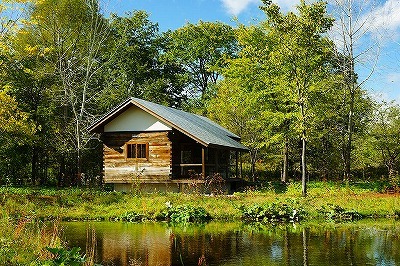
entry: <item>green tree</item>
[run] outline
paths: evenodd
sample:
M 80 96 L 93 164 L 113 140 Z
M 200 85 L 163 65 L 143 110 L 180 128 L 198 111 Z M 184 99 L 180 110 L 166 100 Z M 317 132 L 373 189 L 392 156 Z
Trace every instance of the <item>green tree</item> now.
M 124 17 L 120 17 L 116 15 L 112 15 L 110 19 L 110 37 L 109 48 L 102 54 L 102 59 L 107 62 L 101 73 L 105 89 L 103 91 L 98 101 L 104 112 L 129 97 L 138 97 L 170 106 L 179 107 L 183 99 L 182 91 L 185 84 L 184 79 L 180 77 L 181 69 L 177 66 L 161 59 L 161 55 L 165 49 L 165 41 L 158 31 L 158 25 L 150 21 L 147 13 L 143 11 L 135 11 Z
M 218 91 L 216 95 L 209 103 L 208 112 L 211 117 L 242 137 L 242 142 L 249 148 L 252 179 L 256 178 L 256 162 L 263 157 L 268 157 L 268 161 L 276 161 L 276 158 L 281 158 L 279 148 L 287 151 L 290 134 L 290 127 L 293 116 L 294 103 L 283 88 L 274 83 L 275 66 L 270 64 L 269 58 L 273 48 L 268 38 L 268 30 L 261 26 L 241 26 L 235 31 L 240 48 L 237 57 L 227 60 L 226 66 L 222 72 L 224 79 L 217 85 Z M 287 175 L 288 153 L 284 151 L 282 177 Z
M 70 178 L 69 182 L 79 183 L 82 171 L 82 158 L 87 149 L 90 138 L 86 128 L 94 118 L 93 113 L 96 107 L 93 100 L 99 92 L 98 81 L 96 75 L 102 67 L 99 56 L 108 37 L 108 28 L 106 20 L 101 16 L 97 1 L 88 1 L 78 0 L 72 1 L 58 0 L 56 1 L 44 1 L 34 2 L 30 7 L 27 18 L 12 43 L 13 50 L 11 66 L 8 76 L 12 91 L 25 110 L 29 111 L 36 123 L 45 129 L 38 135 L 38 140 L 33 147 L 32 170 L 33 182 L 36 178 L 36 168 L 38 155 L 37 150 L 48 150 L 53 149 L 52 156 L 56 158 L 60 166 L 59 183 L 62 176 Z
M 188 96 L 192 101 L 194 108 L 198 107 L 203 108 L 204 103 L 207 93 L 218 80 L 220 76 L 218 69 L 224 65 L 226 59 L 234 56 L 237 52 L 236 38 L 232 27 L 220 22 L 206 22 L 200 21 L 196 24 L 189 23 L 182 27 L 174 31 L 166 33 L 167 44 L 166 51 L 164 55 L 165 60 L 174 62 L 183 68 L 187 81 L 186 92 Z
M 35 130 L 33 123 L 29 119 L 29 115 L 21 110 L 14 98 L 7 94 L 5 90 L 0 90 L 0 147 L 1 145 L 0 154 L 0 183 L 5 184 L 3 183 L 15 182 L 15 176 L 20 174 L 19 178 L 21 179 L 25 177 L 24 168 L 24 161 L 22 161 L 19 155 L 18 150 L 28 144 L 32 140 Z
M 372 137 L 371 141 L 375 150 L 379 151 L 381 162 L 386 166 L 389 178 L 393 178 L 397 176 L 400 164 L 400 106 L 384 103 L 376 110 L 374 119 L 371 126 L 370 133 Z
M 322 2 L 317 2 L 307 6 L 303 0 L 297 8 L 298 14 L 290 12 L 285 15 L 281 13 L 278 6 L 265 1 L 267 5 L 262 7 L 267 16 L 267 26 L 270 30 L 269 37 L 273 44 L 274 50 L 271 56 L 271 61 L 281 72 L 276 76 L 282 81 L 295 97 L 298 108 L 298 116 L 297 129 L 300 134 L 302 144 L 301 153 L 302 189 L 302 193 L 305 197 L 307 193 L 306 186 L 306 154 L 307 148 L 306 144 L 310 127 L 310 120 L 313 115 L 312 110 L 313 102 L 311 102 L 313 94 L 320 94 L 326 89 L 323 85 L 322 81 L 329 77 L 331 70 L 329 63 L 332 55 L 331 52 L 332 42 L 323 35 L 332 27 L 333 19 L 328 16 L 326 10 L 326 3 Z

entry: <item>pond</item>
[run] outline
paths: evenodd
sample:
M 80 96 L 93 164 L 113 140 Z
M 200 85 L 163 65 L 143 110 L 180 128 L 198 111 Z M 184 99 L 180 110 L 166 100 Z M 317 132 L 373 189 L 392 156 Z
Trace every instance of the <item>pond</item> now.
M 393 221 L 380 222 L 374 221 L 364 221 L 360 223 L 342 224 L 305 225 L 247 225 L 240 223 L 222 223 L 212 222 L 204 225 L 178 226 L 174 227 L 164 223 L 133 223 L 111 222 L 73 222 L 63 223 L 64 231 L 64 237 L 70 246 L 80 246 L 83 252 L 89 248 L 95 248 L 95 261 L 103 265 L 128 266 L 151 265 L 288 265 L 400 265 L 400 223 Z

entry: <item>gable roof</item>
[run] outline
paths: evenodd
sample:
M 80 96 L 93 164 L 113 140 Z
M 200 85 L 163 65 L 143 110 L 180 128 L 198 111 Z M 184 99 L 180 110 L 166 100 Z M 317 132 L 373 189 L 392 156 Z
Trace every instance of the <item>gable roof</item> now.
M 216 123 L 205 117 L 187 112 L 140 99 L 132 97 L 128 99 L 96 121 L 96 122 L 89 127 L 89 131 L 94 132 L 102 132 L 105 125 L 132 106 L 136 106 L 146 112 L 152 115 L 161 121 L 207 147 L 212 146 L 217 146 L 226 147 L 237 150 L 247 151 L 248 149 L 239 142 L 240 137 L 229 131 Z

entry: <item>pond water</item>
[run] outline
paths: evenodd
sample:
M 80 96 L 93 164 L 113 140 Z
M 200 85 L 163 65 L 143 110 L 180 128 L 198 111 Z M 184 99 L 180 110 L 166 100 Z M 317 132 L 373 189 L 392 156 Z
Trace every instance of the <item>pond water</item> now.
M 103 265 L 128 266 L 153 265 L 301 265 L 400 265 L 400 223 L 393 221 L 380 222 L 374 221 L 365 221 L 361 223 L 349 224 L 299 225 L 247 225 L 239 223 L 210 223 L 199 226 L 170 226 L 164 223 L 133 223 L 111 222 L 73 222 L 63 223 L 64 237 L 70 246 L 79 246 L 84 252 L 88 247 L 95 248 L 95 261 Z

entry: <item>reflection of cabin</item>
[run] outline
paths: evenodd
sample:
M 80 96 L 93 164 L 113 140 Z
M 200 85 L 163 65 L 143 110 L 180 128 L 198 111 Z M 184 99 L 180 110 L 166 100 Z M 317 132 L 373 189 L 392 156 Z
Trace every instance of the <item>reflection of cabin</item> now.
M 182 191 L 186 185 L 195 181 L 202 184 L 205 177 L 218 173 L 226 179 L 228 185 L 238 181 L 238 156 L 241 151 L 247 151 L 246 147 L 239 143 L 240 138 L 207 118 L 136 98 L 130 98 L 106 114 L 90 127 L 91 132 L 101 133 L 101 138 L 104 144 L 104 182 L 114 184 L 115 190 L 128 190 L 132 185 L 138 182 L 148 189 L 176 191 Z

